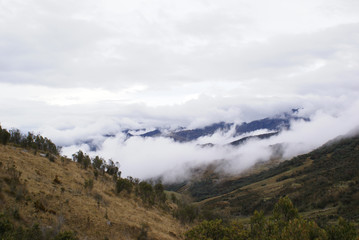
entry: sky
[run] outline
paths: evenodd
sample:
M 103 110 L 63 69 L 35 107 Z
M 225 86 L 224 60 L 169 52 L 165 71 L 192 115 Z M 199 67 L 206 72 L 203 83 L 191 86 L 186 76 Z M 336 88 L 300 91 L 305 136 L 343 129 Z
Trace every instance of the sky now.
M 302 108 L 301 113 L 324 124 L 336 120 L 330 127 L 331 136 L 344 134 L 356 127 L 355 122 L 358 118 L 359 84 L 359 2 L 355 0 L 275 0 L 271 1 L 261 0 L 190 0 L 172 1 L 158 0 L 134 1 L 112 0 L 98 1 L 90 0 L 64 1 L 44 0 L 0 0 L 0 123 L 4 127 L 38 132 L 51 138 L 59 145 L 70 146 L 85 138 L 94 138 L 103 143 L 102 134 L 116 133 L 125 128 L 184 127 L 193 128 L 220 121 L 235 122 L 239 123 L 274 115 L 295 108 Z M 138 139 L 137 145 L 146 148 L 168 140 L 162 139 L 147 145 Z M 131 155 L 132 151 L 125 149 L 120 153 L 105 151 L 101 152 L 108 157 L 121 153 Z M 343 115 L 354 120 L 343 129 L 337 126 L 343 122 Z M 321 144 L 329 138 L 319 138 L 317 133 L 313 137 L 318 140 L 309 149 Z M 190 156 L 193 151 L 192 144 L 187 151 Z M 171 156 L 160 156 L 167 162 Z M 223 157 L 222 149 L 216 156 Z

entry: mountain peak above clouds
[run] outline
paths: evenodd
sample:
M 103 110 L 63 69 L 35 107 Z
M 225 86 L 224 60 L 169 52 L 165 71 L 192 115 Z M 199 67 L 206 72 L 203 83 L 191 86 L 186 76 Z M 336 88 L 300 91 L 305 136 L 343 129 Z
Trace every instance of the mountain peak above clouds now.
M 181 143 L 185 143 L 195 141 L 201 138 L 210 137 L 216 133 L 228 135 L 231 139 L 227 142 L 223 142 L 222 144 L 230 144 L 234 146 L 238 146 L 244 141 L 254 137 L 261 139 L 269 138 L 276 135 L 283 130 L 287 130 L 290 129 L 291 123 L 293 121 L 301 120 L 306 121 L 310 121 L 310 118 L 303 117 L 298 114 L 300 109 L 291 109 L 291 112 L 286 112 L 269 117 L 248 122 L 237 123 L 231 122 L 224 122 L 224 121 L 213 123 L 212 124 L 197 128 L 192 128 L 178 127 L 174 130 L 169 128 L 159 127 L 132 129 L 126 129 L 121 131 L 121 134 L 124 134 L 124 142 L 133 137 L 151 138 L 162 137 L 171 139 L 176 142 Z M 90 151 L 95 151 L 101 147 L 101 141 L 94 141 L 94 139 L 83 139 L 78 145 L 84 144 L 89 146 Z M 117 137 L 115 133 L 101 135 L 105 139 Z M 199 145 L 212 146 L 216 144 L 212 142 L 204 142 Z
M 205 126 L 201 128 L 189 129 L 183 128 L 179 128 L 173 131 L 165 131 L 159 128 L 136 136 L 147 137 L 157 137 L 159 136 L 172 138 L 175 142 L 188 142 L 199 139 L 201 137 L 210 136 L 217 132 L 228 133 L 234 126 L 234 130 L 231 137 L 236 137 L 244 134 L 254 132 L 258 130 L 266 130 L 272 133 L 277 133 L 283 130 L 286 130 L 290 128 L 291 121 L 302 120 L 306 121 L 310 121 L 310 119 L 305 117 L 298 116 L 299 109 L 292 109 L 290 113 L 287 112 L 270 117 L 265 118 L 256 120 L 249 122 L 242 122 L 241 124 L 229 123 L 223 121 L 215 123 Z

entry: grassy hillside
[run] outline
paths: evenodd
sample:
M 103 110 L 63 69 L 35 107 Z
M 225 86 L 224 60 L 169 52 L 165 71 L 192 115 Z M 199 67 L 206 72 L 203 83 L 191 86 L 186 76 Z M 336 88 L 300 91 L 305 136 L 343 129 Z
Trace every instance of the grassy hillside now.
M 341 216 L 350 220 L 359 221 L 359 136 L 349 138 L 340 140 L 327 144 L 316 150 L 310 153 L 296 157 L 264 171 L 243 177 L 239 177 L 220 181 L 209 177 L 202 179 L 191 184 L 187 190 L 199 203 L 202 208 L 209 209 L 213 209 L 224 216 L 247 216 L 253 213 L 254 210 L 263 210 L 269 213 L 280 197 L 286 195 L 290 197 L 294 204 L 305 217 L 320 219 L 327 221 Z
M 0 219 L 3 223 L 9 220 L 15 227 L 20 226 L 31 228 L 37 222 L 42 234 L 50 238 L 59 232 L 68 231 L 76 232 L 79 239 L 136 239 L 147 232 L 148 238 L 139 238 L 140 239 L 182 239 L 185 228 L 179 221 L 173 218 L 167 204 L 167 210 L 156 205 L 149 206 L 133 193 L 122 192 L 117 195 L 113 178 L 106 174 L 100 175 L 95 179 L 93 170 L 91 166 L 87 169 L 83 169 L 79 164 L 64 158 L 52 158 L 53 162 L 32 150 L 27 150 L 17 147 L 0 145 L 0 214 Z M 6 221 L 2 219 L 6 217 Z

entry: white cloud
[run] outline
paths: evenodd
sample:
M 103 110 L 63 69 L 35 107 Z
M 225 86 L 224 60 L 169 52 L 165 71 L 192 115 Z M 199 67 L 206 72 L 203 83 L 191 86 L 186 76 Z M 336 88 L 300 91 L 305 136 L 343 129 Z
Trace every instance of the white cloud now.
M 266 161 L 270 159 L 273 153 L 271 146 L 278 144 L 283 145 L 283 158 L 288 159 L 300 154 L 306 153 L 341 135 L 351 133 L 358 128 L 359 116 L 357 112 L 359 105 L 359 100 L 353 103 L 349 103 L 346 107 L 336 111 L 329 109 L 329 111 L 319 110 L 312 114 L 310 122 L 302 120 L 293 122 L 290 130 L 282 132 L 278 135 L 265 140 L 251 139 L 237 148 L 227 144 L 233 141 L 249 135 L 244 135 L 233 137 L 233 128 L 226 132 L 217 132 L 211 136 L 203 137 L 191 142 L 185 143 L 176 142 L 169 138 L 160 137 L 154 138 L 133 137 L 126 140 L 125 134 L 119 133 L 115 137 L 109 138 L 102 138 L 99 145 L 101 148 L 95 152 L 88 152 L 92 155 L 100 155 L 120 163 L 120 168 L 124 176 L 132 176 L 142 178 L 149 178 L 163 176 L 165 181 L 182 180 L 189 177 L 190 169 L 200 166 L 217 162 L 223 162 L 219 166 L 218 170 L 228 174 L 237 174 L 247 169 L 260 161 Z M 70 155 L 79 149 L 86 149 L 86 146 L 72 146 L 64 148 L 64 154 Z M 199 145 L 207 143 L 212 143 L 217 144 L 213 147 L 202 147 Z M 251 133 L 252 135 L 265 133 L 269 132 L 264 130 L 261 130 Z

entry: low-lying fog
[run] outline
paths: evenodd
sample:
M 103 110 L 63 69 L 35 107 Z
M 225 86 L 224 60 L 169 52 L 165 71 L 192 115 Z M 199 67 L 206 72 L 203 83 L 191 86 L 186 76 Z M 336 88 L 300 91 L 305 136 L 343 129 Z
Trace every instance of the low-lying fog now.
M 63 148 L 63 154 L 70 156 L 80 149 L 88 153 L 92 156 L 99 155 L 119 163 L 122 176 L 130 176 L 142 178 L 150 178 L 163 175 L 165 181 L 171 181 L 182 180 L 188 177 L 189 169 L 198 166 L 210 163 L 217 160 L 225 160 L 225 164 L 219 170 L 232 174 L 238 173 L 252 166 L 259 161 L 266 161 L 270 159 L 273 154 L 272 146 L 276 144 L 281 144 L 283 150 L 282 155 L 282 159 L 288 159 L 294 156 L 308 152 L 320 146 L 330 140 L 344 134 L 353 133 L 358 125 L 359 121 L 359 105 L 357 101 L 346 109 L 333 113 L 325 113 L 321 111 L 317 111 L 310 116 L 311 121 L 308 122 L 303 120 L 293 121 L 289 130 L 283 130 L 279 135 L 266 139 L 261 140 L 257 139 L 250 139 L 242 145 L 238 146 L 232 146 L 227 144 L 244 136 L 266 133 L 269 131 L 262 130 L 233 137 L 233 133 L 234 129 L 224 132 L 219 131 L 212 135 L 203 137 L 191 142 L 182 143 L 176 142 L 170 138 L 164 137 L 143 137 L 137 136 L 126 138 L 126 135 L 119 130 L 115 136 L 105 138 L 101 136 L 93 141 L 99 145 L 98 151 L 90 151 L 90 147 L 86 144 L 78 145 L 73 145 Z M 212 143 L 216 145 L 212 147 L 204 147 L 200 144 Z

